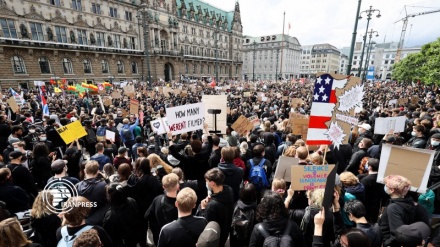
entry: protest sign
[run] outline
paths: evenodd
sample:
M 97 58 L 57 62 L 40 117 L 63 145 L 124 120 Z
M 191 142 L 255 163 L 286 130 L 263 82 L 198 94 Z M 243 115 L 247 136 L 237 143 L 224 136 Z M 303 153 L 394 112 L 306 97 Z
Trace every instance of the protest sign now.
M 194 104 L 190 104 L 170 108 L 166 108 L 167 119 L 170 130 L 174 135 L 186 132 L 203 129 L 203 126 L 205 122 L 205 107 L 204 103 L 198 103 Z
M 150 121 L 150 124 L 153 132 L 155 132 L 159 135 L 164 134 L 170 131 L 168 124 L 168 121 L 166 117 L 162 118 L 159 118 L 155 120 Z
M 173 89 L 169 87 L 163 87 L 163 92 L 164 96 L 168 98 L 170 97 L 170 93 L 173 93 Z
M 408 98 L 400 98 L 397 100 L 397 104 L 400 105 L 404 105 L 408 102 Z
M 141 126 L 145 125 L 144 124 L 144 113 L 143 109 L 144 107 L 142 104 L 141 107 L 142 108 L 139 112 L 139 121 Z
M 19 107 L 14 97 L 9 98 L 6 102 L 9 104 L 9 105 L 11 109 L 14 113 L 18 111 L 19 109 Z
M 105 106 L 109 106 L 113 103 L 112 102 L 111 98 L 107 98 L 109 97 L 105 98 L 103 103 L 104 103 Z
M 380 118 L 376 118 L 375 123 L 374 130 L 374 134 L 379 134 L 383 135 L 388 134 L 391 129 L 395 132 L 393 133 L 399 133 L 404 132 L 406 123 L 406 119 L 405 115 L 400 117 L 394 117 Z
M 244 92 L 243 95 L 245 97 L 250 97 L 251 93 L 249 92 Z
M 260 118 L 259 120 L 258 116 L 254 116 L 256 115 L 249 117 L 248 119 L 255 127 L 260 125 L 261 123 Z
M 99 100 L 101 107 L 101 108 L 103 112 L 104 113 L 105 113 L 105 109 L 102 98 L 99 94 L 98 96 Z
M 390 100 L 388 104 L 389 105 L 393 105 L 397 104 L 397 99 L 392 99 L 394 100 Z
M 274 178 L 280 179 L 284 179 L 286 182 L 290 182 L 291 180 L 291 166 L 296 165 L 298 165 L 300 159 L 291 157 L 284 156 L 280 156 L 278 160 L 278 162 L 275 173 Z
M 112 131 L 108 130 L 106 130 L 105 136 L 106 140 L 111 140 L 109 141 L 115 142 L 115 137 L 116 133 Z
M 116 127 L 119 132 L 122 128 L 123 126 L 123 124 L 122 123 L 119 123 Z
M 128 85 L 124 87 L 124 94 L 131 97 L 133 96 L 133 98 L 135 94 L 135 90 L 133 85 Z
M 227 100 L 228 96 L 226 95 L 203 95 L 202 98 L 202 102 L 204 103 L 205 107 L 205 114 L 204 112 L 205 121 L 208 125 L 209 130 L 214 130 L 215 125 L 214 120 L 215 122 L 214 114 L 210 114 L 208 110 L 220 110 L 220 113 L 216 115 L 217 130 L 221 132 L 222 133 L 226 133 L 227 123 Z
M 411 101 L 412 104 L 418 104 L 419 101 L 419 97 L 417 96 L 412 96 Z
M 115 99 L 119 99 L 123 97 L 121 95 L 118 91 L 114 91 L 111 93 L 111 97 Z
M 301 135 L 303 140 L 306 141 L 308 129 L 309 123 L 309 119 L 301 119 L 295 118 L 290 122 L 292 123 L 291 127 L 292 129 L 292 133 L 296 135 Z
M 130 102 L 130 114 L 138 114 L 139 112 L 139 101 L 134 99 L 131 99 Z
M 412 185 L 411 190 L 420 193 L 426 193 L 430 173 L 434 157 L 435 151 L 431 150 L 420 149 L 383 144 L 382 149 L 378 173 L 377 182 L 383 183 L 384 178 L 390 175 L 400 175 L 409 179 Z
M 232 125 L 231 127 L 237 132 L 241 135 L 246 135 L 246 133 L 251 131 L 252 130 L 254 126 L 253 125 L 245 116 L 241 115 Z
M 293 98 L 291 101 L 291 106 L 293 107 L 297 107 L 299 103 L 299 105 L 300 105 L 304 103 L 304 101 L 300 98 Z
M 70 144 L 72 142 L 76 139 L 78 139 L 87 135 L 87 133 L 79 120 L 78 120 L 69 124 L 56 129 L 56 130 L 66 144 Z
M 301 190 L 305 190 L 324 189 L 326 185 L 327 179 L 332 170 L 334 169 L 335 165 L 309 165 L 305 166 L 301 165 L 291 166 L 291 188 L 296 191 Z

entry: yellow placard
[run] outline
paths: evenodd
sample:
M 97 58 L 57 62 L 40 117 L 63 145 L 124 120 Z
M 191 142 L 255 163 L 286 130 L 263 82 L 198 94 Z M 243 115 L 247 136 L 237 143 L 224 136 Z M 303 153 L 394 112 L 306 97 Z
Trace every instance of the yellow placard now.
M 76 139 L 78 139 L 87 135 L 87 133 L 84 128 L 81 124 L 79 120 L 76 121 L 64 126 L 56 129 L 58 133 L 66 144 L 70 144 L 72 142 Z

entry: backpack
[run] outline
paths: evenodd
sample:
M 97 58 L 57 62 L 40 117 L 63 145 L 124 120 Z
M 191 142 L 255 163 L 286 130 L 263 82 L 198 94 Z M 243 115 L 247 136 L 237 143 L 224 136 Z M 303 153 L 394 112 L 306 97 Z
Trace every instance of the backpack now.
M 434 208 L 435 194 L 433 191 L 428 189 L 425 194 L 421 194 L 418 198 L 418 204 L 426 208 L 430 216 L 434 212 Z
M 129 127 L 127 128 L 124 127 L 121 129 L 122 135 L 127 143 L 127 141 L 130 141 L 134 139 L 133 134 Z
M 270 235 L 264 227 L 262 223 L 261 223 L 257 225 L 257 229 L 264 238 L 263 247 L 289 247 L 294 246 L 293 240 L 290 234 L 292 226 L 292 224 L 289 219 L 287 225 L 287 226 L 283 234 Z
M 106 128 L 107 127 L 100 126 L 97 128 L 96 137 L 97 135 L 97 140 L 99 141 L 103 141 L 105 140 Z
M 87 128 L 86 131 L 87 134 L 86 137 L 85 137 L 88 144 L 93 144 L 97 142 L 97 140 L 96 135 L 92 129 Z
M 87 225 L 85 226 L 73 235 L 72 236 L 68 234 L 67 227 L 68 226 L 63 226 L 61 229 L 61 233 L 62 237 L 59 242 L 58 241 L 57 247 L 72 247 L 75 240 L 80 234 L 86 231 L 91 229 L 94 226 L 90 225 Z
M 254 184 L 257 190 L 257 191 L 261 191 L 263 188 L 267 188 L 269 185 L 263 165 L 266 160 L 266 159 L 263 158 L 258 165 L 254 165 L 253 159 L 250 159 L 251 168 L 250 170 L 249 177 L 249 181 L 253 184 Z
M 240 209 L 237 204 L 234 210 L 233 215 L 231 229 L 232 227 L 232 236 L 236 239 L 241 242 L 248 242 L 250 238 L 253 228 L 254 225 L 255 211 L 254 209 L 250 209 L 244 210 Z

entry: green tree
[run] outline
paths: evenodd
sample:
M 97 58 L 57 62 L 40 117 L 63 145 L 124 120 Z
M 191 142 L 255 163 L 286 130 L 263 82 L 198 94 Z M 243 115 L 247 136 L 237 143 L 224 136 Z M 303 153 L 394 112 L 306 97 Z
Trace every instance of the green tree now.
M 398 62 L 393 68 L 393 77 L 398 80 L 408 82 L 420 80 L 422 82 L 426 84 L 436 84 L 440 85 L 440 38 L 435 41 L 424 45 L 419 53 L 410 54 L 405 58 Z

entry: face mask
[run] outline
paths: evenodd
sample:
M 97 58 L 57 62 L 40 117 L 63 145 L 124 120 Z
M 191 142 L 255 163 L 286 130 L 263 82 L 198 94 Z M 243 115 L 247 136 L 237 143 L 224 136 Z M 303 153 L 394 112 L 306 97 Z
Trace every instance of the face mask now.
M 14 148 L 14 151 L 20 151 L 20 149 L 18 148 Z
M 434 148 L 435 147 L 439 145 L 440 143 L 440 142 L 436 141 L 432 141 L 431 144 Z
M 48 139 L 45 137 L 40 137 L 40 139 L 39 137 L 40 141 L 46 141 Z
M 414 131 L 412 131 L 411 134 L 412 136 L 416 136 L 416 132 Z
M 206 187 L 208 191 L 208 196 L 211 196 L 212 192 L 210 188 L 209 187 L 208 182 L 206 182 Z
M 29 133 L 35 133 L 35 130 L 31 129 L 30 128 Z
M 384 186 L 384 190 L 387 195 L 389 195 L 390 194 L 388 190 L 387 186 Z

